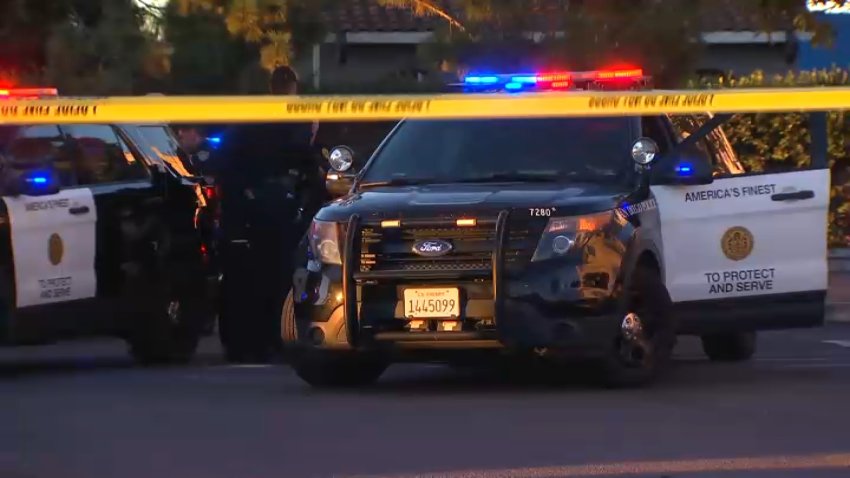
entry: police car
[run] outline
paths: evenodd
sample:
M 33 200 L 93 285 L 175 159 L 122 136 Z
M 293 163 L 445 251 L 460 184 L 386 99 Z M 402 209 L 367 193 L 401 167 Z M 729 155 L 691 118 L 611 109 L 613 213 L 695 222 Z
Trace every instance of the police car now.
M 490 351 L 592 361 L 610 386 L 634 386 L 650 383 L 668 362 L 678 334 L 700 335 L 706 353 L 712 360 L 746 360 L 753 355 L 757 330 L 819 326 L 823 323 L 827 282 L 826 235 L 830 180 L 824 147 L 815 147 L 811 166 L 777 173 L 748 172 L 740 163 L 720 127 L 729 116 L 662 116 L 606 117 L 399 122 L 359 173 L 351 170 L 353 151 L 337 147 L 329 156 L 336 170 L 328 181 L 349 183 L 348 191 L 318 212 L 301 252 L 301 264 L 282 318 L 282 339 L 295 352 L 292 364 L 302 379 L 316 386 L 364 384 L 375 381 L 394 360 L 450 360 L 457 352 Z M 467 76 L 464 84 L 472 91 L 509 91 L 525 94 L 554 89 L 644 89 L 651 81 L 639 70 Z
M 0 126 L 0 247 L 3 257 L 0 267 L 0 340 L 6 345 L 43 343 L 71 336 L 114 335 L 127 339 L 133 356 L 143 363 L 181 362 L 191 358 L 201 334 L 213 318 L 210 295 L 215 283 L 214 270 L 205 263 L 206 239 L 199 234 L 198 223 L 207 204 L 201 184 L 189 174 L 178 157 L 177 141 L 165 125 L 48 124 Z M 51 97 L 58 93 L 53 89 L 18 90 L 0 90 L 0 102 L 14 102 L 16 98 Z

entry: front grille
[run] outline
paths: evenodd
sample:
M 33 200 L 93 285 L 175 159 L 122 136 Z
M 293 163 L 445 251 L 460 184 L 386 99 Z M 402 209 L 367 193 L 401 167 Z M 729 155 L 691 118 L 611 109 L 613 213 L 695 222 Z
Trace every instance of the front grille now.
M 362 230 L 360 266 L 360 272 L 405 272 L 434 271 L 479 273 L 485 275 L 492 273 L 492 254 L 496 246 L 495 221 L 487 221 L 473 227 L 441 226 L 403 226 L 399 228 L 382 228 L 378 226 L 365 226 Z M 511 271 L 523 267 L 530 259 L 536 246 L 540 233 L 528 225 L 515 222 L 509 226 L 509 237 L 505 254 L 506 270 Z M 413 252 L 413 247 L 416 241 L 437 239 L 449 242 L 453 247 L 448 255 L 437 257 L 423 257 Z

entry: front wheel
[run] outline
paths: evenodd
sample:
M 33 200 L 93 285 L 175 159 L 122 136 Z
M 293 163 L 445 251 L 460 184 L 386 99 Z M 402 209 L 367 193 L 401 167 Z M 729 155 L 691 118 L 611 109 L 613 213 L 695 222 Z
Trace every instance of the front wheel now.
M 632 387 L 645 385 L 651 382 L 666 368 L 669 363 L 675 343 L 675 330 L 672 312 L 672 302 L 656 268 L 641 263 L 637 268 L 628 284 L 624 302 L 623 312 L 615 339 L 604 362 L 604 384 L 613 387 Z
M 388 363 L 378 358 L 356 354 L 333 355 L 332 354 L 304 354 L 298 357 L 294 364 L 295 373 L 304 381 L 315 388 L 334 388 L 367 386 L 376 382 L 388 367 Z
M 713 361 L 725 361 L 729 362 L 744 361 L 751 359 L 756 350 L 756 335 L 753 331 L 744 333 L 734 333 L 707 335 L 701 337 L 704 353 Z

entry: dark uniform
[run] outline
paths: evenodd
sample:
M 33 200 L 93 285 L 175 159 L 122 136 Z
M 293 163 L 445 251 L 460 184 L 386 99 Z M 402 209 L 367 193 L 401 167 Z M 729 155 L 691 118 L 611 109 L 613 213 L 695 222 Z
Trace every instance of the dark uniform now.
M 211 160 L 215 149 L 207 140 L 204 140 L 195 152 L 187 152 L 180 150 L 183 154 L 183 158 L 184 164 L 191 174 L 198 176 L 210 176 L 212 172 Z
M 300 238 L 299 210 L 303 207 L 300 185 L 315 183 L 318 170 L 312 156 L 310 125 L 294 124 L 252 124 L 233 127 L 224 134 L 221 148 L 215 153 L 215 162 L 210 164 L 222 193 L 221 222 L 225 239 L 223 271 L 224 275 L 221 332 L 222 340 L 231 361 L 266 360 L 270 351 L 279 343 L 279 324 L 283 301 L 291 286 L 292 272 L 292 254 Z

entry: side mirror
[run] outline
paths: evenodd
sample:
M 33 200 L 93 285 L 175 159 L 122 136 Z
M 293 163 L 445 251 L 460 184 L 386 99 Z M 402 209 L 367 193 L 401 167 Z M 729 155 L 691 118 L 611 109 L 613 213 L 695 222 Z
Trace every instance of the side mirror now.
M 354 183 L 355 178 L 355 174 L 332 171 L 327 172 L 325 181 L 326 189 L 332 198 L 337 198 L 346 195 L 351 189 Z

